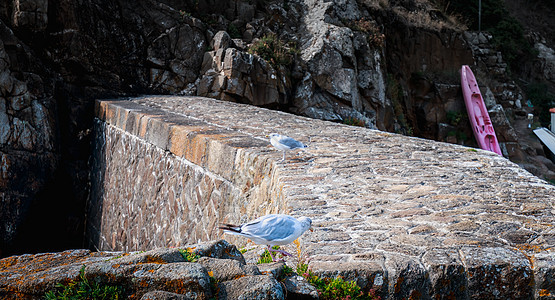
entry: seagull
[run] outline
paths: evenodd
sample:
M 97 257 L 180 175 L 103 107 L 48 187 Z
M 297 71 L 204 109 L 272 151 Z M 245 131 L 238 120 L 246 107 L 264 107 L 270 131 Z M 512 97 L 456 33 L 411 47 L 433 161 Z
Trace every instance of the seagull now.
M 290 150 L 307 148 L 308 146 L 299 141 L 296 140 L 290 137 L 282 135 L 275 133 L 273 133 L 269 135 L 270 139 L 270 143 L 277 149 L 283 151 L 283 157 L 281 161 L 285 161 L 285 155 L 286 151 Z
M 225 230 L 224 233 L 238 235 L 251 239 L 256 244 L 267 245 L 268 249 L 273 261 L 277 261 L 271 252 L 278 252 L 286 256 L 293 256 L 285 251 L 272 249 L 272 246 L 279 245 L 285 245 L 291 243 L 303 234 L 307 230 L 311 230 L 312 222 L 310 218 L 302 216 L 298 218 L 289 215 L 281 214 L 266 215 L 247 223 L 240 225 L 224 224 L 218 228 Z

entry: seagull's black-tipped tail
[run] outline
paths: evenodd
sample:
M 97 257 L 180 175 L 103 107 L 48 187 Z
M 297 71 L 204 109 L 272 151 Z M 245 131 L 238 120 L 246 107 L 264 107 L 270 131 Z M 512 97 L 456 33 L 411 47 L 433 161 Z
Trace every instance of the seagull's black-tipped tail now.
M 230 224 L 221 224 L 223 225 L 218 228 L 224 230 L 224 233 L 229 233 L 233 234 L 237 233 L 241 233 L 241 226 L 234 225 Z

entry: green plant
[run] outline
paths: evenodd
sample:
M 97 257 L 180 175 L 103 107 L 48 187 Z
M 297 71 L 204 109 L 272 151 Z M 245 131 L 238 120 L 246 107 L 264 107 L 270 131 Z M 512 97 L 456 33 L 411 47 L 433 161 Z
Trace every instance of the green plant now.
M 94 300 L 98 299 L 102 300 L 123 299 L 124 291 L 122 287 L 118 286 L 105 285 L 94 282 L 91 282 L 84 276 L 85 268 L 84 264 L 80 270 L 79 279 L 71 281 L 66 284 L 57 284 L 55 290 L 48 291 L 45 295 L 45 299 L 50 300 L 59 299 L 63 300 L 67 299 L 76 300 L 82 299 L 89 300 Z
M 364 121 L 354 117 L 348 117 L 343 120 L 343 124 L 354 126 L 363 127 L 365 127 L 365 123 Z
M 183 257 L 187 262 L 196 262 L 200 257 L 201 256 L 197 254 L 193 252 L 194 251 L 190 248 L 186 248 L 188 249 L 178 249 L 178 250 Z
M 233 24 L 229 24 L 227 31 L 230 37 L 233 38 L 240 38 L 242 37 L 240 32 L 238 28 Z
M 271 64 L 275 68 L 281 65 L 283 66 L 287 66 L 291 64 L 293 60 L 293 56 L 296 52 L 296 49 L 292 45 L 287 45 L 278 38 L 275 34 L 271 33 L 266 35 L 262 38 L 253 43 L 249 48 L 248 51 L 251 54 L 255 54 L 259 56 L 263 59 Z
M 374 289 L 365 294 L 355 280 L 351 281 L 346 281 L 340 276 L 332 279 L 328 278 L 321 278 L 313 273 L 309 268 L 307 264 L 300 262 L 297 266 L 297 273 L 307 279 L 307 281 L 317 289 L 320 299 L 326 300 L 337 299 L 375 299 L 377 300 L 382 298 L 376 295 Z
M 293 274 L 294 273 L 293 268 L 290 267 L 286 265 L 284 265 L 283 268 L 283 272 L 284 276 L 289 276 Z
M 461 112 L 449 111 L 446 114 L 447 123 L 453 126 L 457 126 L 461 120 L 463 115 Z
M 302 276 L 312 285 L 317 289 L 320 299 L 326 300 L 337 299 L 353 300 L 357 299 L 366 300 L 380 300 L 381 298 L 374 293 L 376 292 L 372 289 L 365 294 L 355 280 L 351 281 L 346 281 L 340 276 L 332 279 L 330 278 L 321 278 L 313 273 L 303 257 L 300 242 L 296 239 L 294 242 L 297 247 L 297 256 L 298 262 L 296 268 L 296 273 L 301 276 Z
M 266 249 L 257 262 L 257 264 L 259 264 L 272 263 L 273 261 L 272 257 L 269 251 Z M 271 248 L 278 251 L 280 246 L 276 245 Z M 276 255 L 278 255 L 277 253 Z
M 359 20 L 355 20 L 348 23 L 348 25 L 352 30 L 359 31 L 365 34 L 368 43 L 371 48 L 383 48 L 385 40 L 385 36 L 378 27 L 375 22 L 363 18 Z

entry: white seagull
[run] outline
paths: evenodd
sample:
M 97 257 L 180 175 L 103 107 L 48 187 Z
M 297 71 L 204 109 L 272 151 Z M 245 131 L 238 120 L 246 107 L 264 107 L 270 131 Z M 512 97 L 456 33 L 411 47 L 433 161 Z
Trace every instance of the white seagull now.
M 282 135 L 275 133 L 273 133 L 269 135 L 270 139 L 270 143 L 277 149 L 283 151 L 283 157 L 281 161 L 285 161 L 285 153 L 290 150 L 307 148 L 308 146 L 299 141 L 296 140 L 290 137 Z
M 219 228 L 224 230 L 224 233 L 238 235 L 251 239 L 255 244 L 267 245 L 268 249 L 273 261 L 277 261 L 271 252 L 278 252 L 288 256 L 293 256 L 285 251 L 272 249 L 272 246 L 279 245 L 285 245 L 291 243 L 303 234 L 307 230 L 312 230 L 311 226 L 312 222 L 310 218 L 304 216 L 297 218 L 283 214 L 269 214 L 261 217 L 245 224 L 240 225 L 224 224 Z

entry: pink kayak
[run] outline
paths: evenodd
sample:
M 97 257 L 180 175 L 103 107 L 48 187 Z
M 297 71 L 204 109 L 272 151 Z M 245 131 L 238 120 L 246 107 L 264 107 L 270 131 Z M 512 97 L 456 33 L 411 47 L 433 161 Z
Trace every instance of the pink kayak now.
M 461 71 L 461 84 L 465 103 L 471 125 L 476 139 L 480 148 L 494 152 L 500 155 L 502 155 L 492 123 L 485 105 L 475 77 L 473 73 L 468 65 L 463 65 Z

